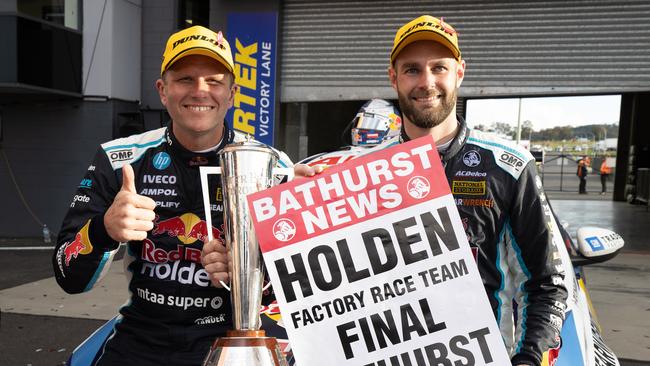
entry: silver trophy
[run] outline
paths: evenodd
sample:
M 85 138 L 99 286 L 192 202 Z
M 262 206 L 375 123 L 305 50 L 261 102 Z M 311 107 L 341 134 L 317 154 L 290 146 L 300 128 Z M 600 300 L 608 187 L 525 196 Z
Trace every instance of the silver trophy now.
M 219 154 L 224 205 L 225 239 L 229 257 L 230 283 L 234 330 L 228 331 L 226 337 L 218 338 L 214 343 L 204 362 L 204 366 L 239 365 L 288 365 L 275 338 L 265 336 L 264 331 L 259 329 L 261 324 L 260 315 L 264 276 L 264 271 L 261 253 L 247 204 L 246 195 L 270 188 L 274 182 L 273 170 L 279 158 L 278 154 L 268 146 L 252 140 L 228 144 Z

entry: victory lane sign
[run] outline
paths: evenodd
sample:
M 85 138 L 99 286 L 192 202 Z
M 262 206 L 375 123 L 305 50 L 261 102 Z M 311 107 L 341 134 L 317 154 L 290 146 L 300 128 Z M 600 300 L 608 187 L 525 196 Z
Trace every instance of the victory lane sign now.
M 294 354 L 298 365 L 361 365 L 365 366 L 448 365 L 506 365 L 510 363 L 498 329 L 447 182 L 433 139 L 429 136 L 366 155 L 326 170 L 313 178 L 296 180 L 248 196 L 249 208 L 254 220 L 256 232 Z

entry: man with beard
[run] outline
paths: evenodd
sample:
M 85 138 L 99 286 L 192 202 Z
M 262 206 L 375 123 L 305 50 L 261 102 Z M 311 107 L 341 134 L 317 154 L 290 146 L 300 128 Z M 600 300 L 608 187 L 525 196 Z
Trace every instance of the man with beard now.
M 441 19 L 425 15 L 408 22 L 397 31 L 390 56 L 389 77 L 391 86 L 396 90 L 403 119 L 403 127 L 400 135 L 377 146 L 372 151 L 427 135 L 434 137 L 453 194 L 483 281 L 489 299 L 506 346 L 510 353 L 513 365 L 541 365 L 543 360 L 552 366 L 559 351 L 560 343 L 559 334 L 563 323 L 567 294 L 559 251 L 563 244 L 560 232 L 544 193 L 537 173 L 533 156 L 525 149 L 486 133 L 468 128 L 462 117 L 456 115 L 457 94 L 464 77 L 466 66 L 458 46 L 458 33 Z M 301 166 L 306 176 L 316 174 L 323 168 L 310 170 Z
M 507 347 L 511 354 L 513 365 L 540 365 L 544 357 L 550 364 L 557 353 L 567 294 L 559 264 L 558 246 L 562 245 L 560 233 L 546 201 L 532 155 L 525 149 L 482 132 L 469 129 L 462 118 L 455 114 L 458 90 L 464 78 L 466 66 L 458 46 L 458 33 L 441 19 L 425 15 L 411 21 L 397 31 L 390 57 L 389 77 L 392 87 L 396 90 L 403 116 L 401 142 L 431 134 L 435 138 L 461 218 L 468 223 L 466 229 L 489 298 Z M 476 189 L 467 190 L 468 182 Z

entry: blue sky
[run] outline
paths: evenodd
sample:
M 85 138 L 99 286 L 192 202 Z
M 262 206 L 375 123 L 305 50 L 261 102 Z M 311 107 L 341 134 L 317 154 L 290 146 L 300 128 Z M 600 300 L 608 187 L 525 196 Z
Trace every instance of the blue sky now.
M 533 124 L 533 129 L 538 130 L 567 125 L 576 126 L 592 124 L 605 124 L 618 123 L 620 110 L 620 95 L 607 95 L 601 96 L 558 97 L 528 98 L 522 98 L 521 121 L 530 120 Z M 507 122 L 514 126 L 517 126 L 518 104 L 519 98 L 510 99 L 482 99 L 468 100 L 467 107 L 467 121 L 470 127 L 479 124 L 489 125 L 494 122 Z

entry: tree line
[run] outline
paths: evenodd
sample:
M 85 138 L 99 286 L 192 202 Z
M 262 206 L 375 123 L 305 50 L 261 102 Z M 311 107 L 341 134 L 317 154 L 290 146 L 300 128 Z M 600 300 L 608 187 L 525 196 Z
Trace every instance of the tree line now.
M 521 140 L 544 141 L 554 141 L 569 140 L 581 138 L 598 141 L 607 138 L 614 138 L 618 137 L 618 124 L 594 124 L 574 127 L 572 126 L 559 126 L 535 131 L 532 121 L 522 121 Z M 478 124 L 476 128 L 483 131 L 493 132 L 504 136 L 508 136 L 514 139 L 516 138 L 516 127 L 504 122 L 495 122 L 490 125 Z

